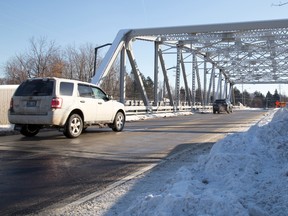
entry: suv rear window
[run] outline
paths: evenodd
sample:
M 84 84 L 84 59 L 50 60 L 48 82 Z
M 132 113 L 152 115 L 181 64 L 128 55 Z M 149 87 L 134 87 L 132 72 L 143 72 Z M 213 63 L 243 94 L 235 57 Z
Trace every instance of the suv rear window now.
M 28 80 L 22 83 L 17 89 L 15 93 L 15 96 L 51 96 L 53 91 L 54 81 L 55 80 L 48 80 L 36 79 L 34 80 Z

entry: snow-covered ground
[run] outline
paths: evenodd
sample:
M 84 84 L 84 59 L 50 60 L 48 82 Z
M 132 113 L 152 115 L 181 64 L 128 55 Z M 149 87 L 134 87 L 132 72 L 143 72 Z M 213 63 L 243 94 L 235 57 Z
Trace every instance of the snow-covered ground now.
M 212 148 L 205 146 L 187 151 L 155 167 L 151 170 L 101 194 L 85 202 L 81 203 L 68 205 L 59 209 L 50 210 L 45 214 L 56 215 L 102 215 L 109 216 L 116 215 L 173 216 L 177 215 L 202 216 L 243 216 L 283 216 L 288 215 L 288 131 L 288 109 L 278 109 L 271 112 L 255 125 L 245 132 L 226 135 L 224 139 L 214 144 Z

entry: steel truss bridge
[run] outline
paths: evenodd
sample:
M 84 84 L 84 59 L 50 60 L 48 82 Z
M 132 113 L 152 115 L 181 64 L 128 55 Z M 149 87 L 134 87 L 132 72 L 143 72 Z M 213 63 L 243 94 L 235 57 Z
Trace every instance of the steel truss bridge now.
M 120 101 L 125 103 L 125 76 L 128 60 L 135 79 L 135 80 L 141 92 L 143 102 L 146 107 L 159 105 L 159 73 L 163 78 L 163 85 L 161 89 L 168 95 L 170 106 L 180 106 L 180 85 L 184 85 L 188 105 L 192 107 L 196 103 L 195 98 L 196 88 L 201 90 L 201 105 L 207 105 L 210 101 L 210 99 L 225 98 L 233 99 L 233 84 L 275 84 L 288 83 L 288 19 L 284 20 L 278 20 L 232 23 L 187 26 L 152 28 L 120 30 L 103 59 L 95 74 L 91 82 L 95 83 L 100 85 L 102 80 L 109 72 L 116 58 L 120 58 Z M 137 62 L 141 62 L 143 59 L 135 57 L 133 46 L 138 41 L 152 44 L 152 63 L 154 70 L 154 98 L 148 98 L 140 74 L 141 68 L 139 68 Z M 175 85 L 173 86 L 169 81 L 170 77 L 168 71 L 173 68 L 174 70 Z M 170 63 L 172 58 L 173 63 L 173 67 L 166 68 L 165 64 Z

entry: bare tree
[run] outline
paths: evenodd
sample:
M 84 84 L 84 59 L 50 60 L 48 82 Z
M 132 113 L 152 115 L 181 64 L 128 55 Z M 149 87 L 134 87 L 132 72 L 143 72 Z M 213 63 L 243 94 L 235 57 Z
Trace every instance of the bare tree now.
M 280 0 L 280 2 L 276 4 L 274 3 L 272 3 L 272 6 L 282 6 L 288 4 L 288 2 L 284 2 L 283 4 Z
M 129 74 L 131 75 L 127 74 L 126 75 L 125 77 L 126 81 L 126 98 L 131 100 L 135 100 L 136 98 L 136 85 L 133 75 L 133 73 Z
M 66 65 L 64 73 L 64 77 L 72 79 L 72 78 L 76 76 L 76 59 L 77 53 L 76 48 L 69 46 L 68 46 L 65 51 L 65 55 Z
M 7 82 L 5 78 L 0 78 L 0 85 L 5 85 Z
M 89 43 L 82 45 L 78 48 L 68 46 L 64 51 L 59 48 L 54 41 L 49 41 L 43 37 L 38 39 L 33 38 L 29 40 L 30 45 L 28 52 L 16 56 L 7 61 L 5 67 L 5 80 L 10 83 L 20 83 L 28 78 L 39 77 L 46 77 L 53 76 L 74 79 L 89 82 L 94 72 L 94 46 Z M 102 59 L 99 55 L 96 66 L 98 66 Z M 109 84 L 109 89 L 117 87 L 117 85 Z M 112 68 L 112 74 L 108 77 L 115 77 L 115 72 Z M 117 82 L 116 78 L 112 79 Z
M 65 75 L 67 78 L 71 78 L 80 80 L 85 81 L 89 81 L 93 74 L 94 68 L 94 49 L 92 44 L 86 43 L 88 44 L 83 45 L 78 48 L 72 47 L 73 46 L 68 46 L 65 51 L 66 67 Z
M 53 41 L 48 42 L 47 39 L 42 37 L 41 39 L 35 40 L 34 38 L 30 39 L 30 49 L 28 53 L 29 63 L 30 64 L 29 77 L 37 77 L 54 76 L 53 71 L 53 67 L 59 60 L 59 47 L 55 45 L 57 44 Z
M 116 99 L 120 97 L 119 91 L 120 87 L 120 81 L 119 83 L 120 77 L 120 72 L 119 74 L 120 68 L 119 63 L 116 62 L 112 67 L 109 72 L 103 79 L 102 83 L 101 84 L 101 88 L 103 88 L 107 93 L 107 94 L 111 95 Z
M 17 55 L 13 58 L 8 61 L 5 66 L 5 71 L 7 82 L 12 84 L 20 83 L 28 78 L 37 77 L 56 76 L 61 77 L 62 72 L 64 69 L 64 63 L 60 56 L 59 50 L 54 41 L 48 42 L 46 38 L 41 38 L 36 41 L 33 37 L 30 41 L 30 48 L 26 54 L 21 54 Z
M 18 84 L 25 80 L 29 77 L 29 70 L 30 70 L 28 57 L 24 55 L 18 55 L 14 57 L 7 61 L 5 68 L 5 74 L 6 82 L 9 84 Z
M 52 76 L 59 77 L 63 77 L 64 79 L 65 75 L 64 77 L 64 73 L 66 66 L 66 64 L 64 60 L 59 56 L 54 56 L 52 59 L 52 61 L 50 65 L 49 64 L 50 71 Z

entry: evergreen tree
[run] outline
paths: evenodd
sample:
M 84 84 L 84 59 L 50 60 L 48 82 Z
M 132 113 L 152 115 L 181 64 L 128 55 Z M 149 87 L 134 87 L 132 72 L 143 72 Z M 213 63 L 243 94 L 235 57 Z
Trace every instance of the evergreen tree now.
M 273 97 L 271 93 L 270 92 L 269 90 L 266 95 L 266 108 L 269 108 L 274 107 L 272 100 L 272 96 Z
M 196 94 L 195 97 L 195 102 L 197 103 L 201 103 L 202 105 L 202 93 L 201 89 L 197 88 L 195 94 Z
M 241 101 L 243 105 L 248 106 L 252 105 L 251 104 L 251 97 L 249 93 L 248 94 L 247 90 L 244 90 Z
M 272 104 L 275 104 L 276 101 L 280 101 L 280 94 L 279 96 L 278 92 L 276 88 L 274 94 L 272 98 L 273 98 L 273 102 L 275 102 Z
M 141 74 L 143 81 L 145 89 L 146 90 L 147 96 L 150 99 L 148 100 L 153 100 L 154 94 L 154 83 L 150 76 L 149 76 L 146 78 Z
M 238 90 L 235 86 L 233 90 L 234 92 L 234 103 L 237 104 L 242 103 L 242 95 L 240 91 L 241 90 Z
M 260 92 L 259 91 L 255 91 L 254 94 L 253 100 L 251 101 L 251 105 L 249 106 L 257 108 L 265 107 L 265 99 L 264 95 Z
M 185 93 L 186 95 L 185 90 L 182 86 L 180 89 L 180 100 L 181 102 L 185 102 Z

